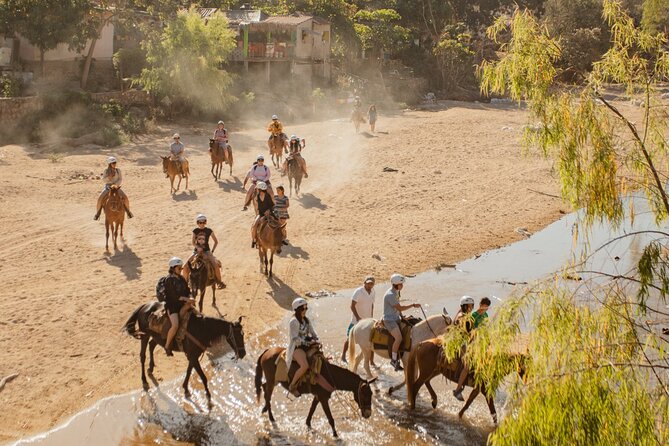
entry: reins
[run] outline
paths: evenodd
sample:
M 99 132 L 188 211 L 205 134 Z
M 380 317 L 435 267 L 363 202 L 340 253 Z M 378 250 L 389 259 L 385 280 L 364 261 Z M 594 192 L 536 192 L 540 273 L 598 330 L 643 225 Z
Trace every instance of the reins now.
M 425 321 L 428 327 L 436 339 L 437 335 L 430 325 L 427 316 L 421 305 L 420 309 L 425 319 Z

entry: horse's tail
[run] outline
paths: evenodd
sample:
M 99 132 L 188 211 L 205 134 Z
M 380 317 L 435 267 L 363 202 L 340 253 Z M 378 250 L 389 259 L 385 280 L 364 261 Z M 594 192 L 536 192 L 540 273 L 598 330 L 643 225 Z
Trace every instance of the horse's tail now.
M 349 341 L 348 346 L 348 355 L 349 367 L 352 367 L 354 363 L 355 357 L 355 344 L 356 344 L 355 340 L 356 324 L 352 328 L 349 333 L 348 340 Z
M 138 320 L 140 313 L 144 306 L 145 305 L 140 305 L 132 314 L 126 322 L 123 328 L 127 334 L 136 338 L 141 337 L 141 332 L 136 331 L 136 324 Z
M 405 366 L 405 379 L 407 391 L 407 400 L 409 403 L 412 410 L 414 407 L 416 395 L 415 394 L 416 370 L 417 357 L 417 353 L 421 346 L 420 342 L 410 351 L 409 356 L 407 362 Z
M 262 359 L 264 355 L 268 350 L 265 350 L 259 357 L 257 363 L 255 377 L 255 381 L 256 397 L 257 401 L 259 403 L 262 390 L 262 380 L 263 376 Z

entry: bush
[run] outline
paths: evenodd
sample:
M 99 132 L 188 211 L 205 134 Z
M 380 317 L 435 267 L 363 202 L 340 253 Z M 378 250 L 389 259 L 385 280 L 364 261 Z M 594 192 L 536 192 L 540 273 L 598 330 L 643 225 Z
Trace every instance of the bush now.
M 107 147 L 114 147 L 120 145 L 123 141 L 121 133 L 115 126 L 110 126 L 102 128 L 101 133 L 103 141 L 103 145 Z
M 121 48 L 114 54 L 112 59 L 113 65 L 117 73 L 120 78 L 127 78 L 139 76 L 144 68 L 146 67 L 146 51 L 138 47 L 133 48 Z
M 23 89 L 23 82 L 21 78 L 12 76 L 4 76 L 0 78 L 0 92 L 3 97 L 20 97 Z

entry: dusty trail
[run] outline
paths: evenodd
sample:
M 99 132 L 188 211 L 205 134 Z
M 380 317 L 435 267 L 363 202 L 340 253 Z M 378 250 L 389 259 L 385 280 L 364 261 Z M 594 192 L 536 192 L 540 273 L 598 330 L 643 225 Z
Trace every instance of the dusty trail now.
M 55 163 L 34 147 L 0 146 L 0 269 L 6 288 L 0 307 L 0 375 L 21 374 L 0 392 L 0 443 L 47 429 L 102 397 L 139 387 L 138 343 L 118 332 L 128 315 L 138 305 L 154 298 L 155 281 L 165 273 L 167 260 L 174 255 L 187 256 L 195 215 L 204 212 L 221 243 L 215 253 L 223 261 L 223 277 L 229 288 L 217 293 L 218 309 L 212 308 L 210 290 L 205 301 L 206 314 L 246 315 L 245 329 L 249 335 L 277 322 L 296 295 L 323 288 L 332 290 L 354 286 L 370 272 L 383 279 L 395 271 L 411 274 L 468 257 L 519 238 L 514 228 L 521 226 L 533 231 L 558 218 L 561 201 L 527 191 L 527 187 L 556 195 L 559 191 L 547 161 L 521 156 L 518 141 L 526 113 L 504 106 L 452 103 L 447 111 L 411 112 L 379 117 L 377 137 L 354 134 L 353 126 L 344 120 L 287 125 L 287 131 L 308 139 L 305 154 L 311 176 L 303 182 L 302 197 L 292 197 L 288 233 L 291 244 L 275 262 L 275 279 L 269 280 L 259 273 L 257 251 L 250 248 L 249 228 L 254 212 L 242 212 L 243 196 L 241 185 L 247 168 L 258 153 L 267 154 L 264 122 L 247 131 L 231 130 L 236 163 L 233 174 L 216 183 L 211 176 L 207 145 L 211 129 L 203 124 L 163 127 L 159 136 L 148 137 L 112 150 L 82 147 L 61 149 L 62 161 Z M 118 252 L 104 253 L 104 223 L 93 221 L 95 199 L 101 188 L 99 181 L 73 178 L 78 174 L 101 173 L 106 155 L 117 155 L 135 218 L 125 222 L 125 242 Z M 172 194 L 158 161 L 174 131 L 180 131 L 191 163 L 190 191 Z M 156 375 L 168 380 L 186 370 L 182 357 L 169 361 L 158 351 Z M 272 170 L 272 185 L 289 184 Z M 396 168 L 400 172 L 383 172 L 384 167 Z

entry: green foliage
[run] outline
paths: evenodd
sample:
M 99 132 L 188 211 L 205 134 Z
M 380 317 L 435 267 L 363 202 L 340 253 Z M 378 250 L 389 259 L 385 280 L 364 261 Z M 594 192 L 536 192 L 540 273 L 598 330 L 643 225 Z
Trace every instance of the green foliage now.
M 393 9 L 378 9 L 373 11 L 365 10 L 359 10 L 354 17 L 355 23 L 354 28 L 363 48 L 368 49 L 377 49 L 392 52 L 400 49 L 407 44 L 410 36 L 410 30 L 398 24 L 402 17 Z
M 669 0 L 645 0 L 643 3 L 642 26 L 647 32 L 654 33 L 662 33 L 666 35 L 669 31 Z
M 146 65 L 146 53 L 142 48 L 136 47 L 132 47 L 128 48 L 122 48 L 113 54 L 112 61 L 115 69 L 119 75 L 124 78 L 136 76 L 140 75 L 142 70 Z
M 20 97 L 23 89 L 23 82 L 21 78 L 9 75 L 10 76 L 0 76 L 0 95 L 3 97 Z
M 146 51 L 149 68 L 144 68 L 137 81 L 145 90 L 159 97 L 167 96 L 181 102 L 197 111 L 219 111 L 224 109 L 234 101 L 228 91 L 233 79 L 226 71 L 220 69 L 220 65 L 235 47 L 233 31 L 229 29 L 227 20 L 223 14 L 217 14 L 209 18 L 206 24 L 195 10 L 179 12 L 176 17 L 168 22 L 160 34 L 145 42 L 144 47 Z
M 442 75 L 442 88 L 448 89 L 462 84 L 467 76 L 473 77 L 473 57 L 475 53 L 472 49 L 472 37 L 467 31 L 463 22 L 458 24 L 446 26 L 437 43 L 433 48 L 433 52 L 437 59 Z

